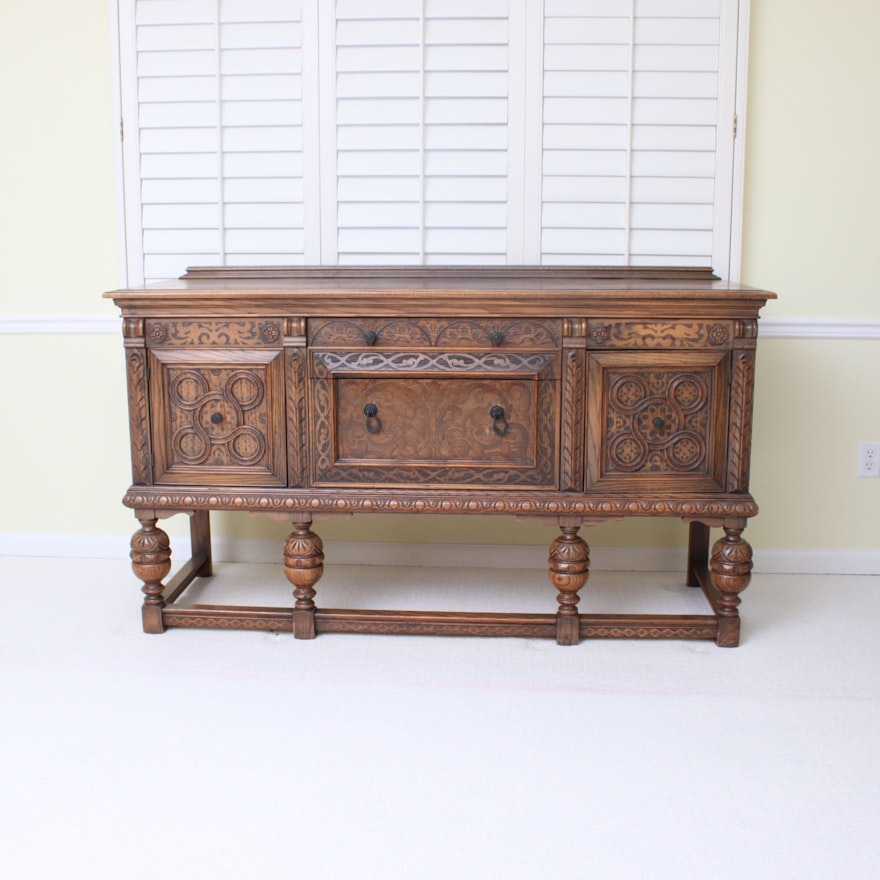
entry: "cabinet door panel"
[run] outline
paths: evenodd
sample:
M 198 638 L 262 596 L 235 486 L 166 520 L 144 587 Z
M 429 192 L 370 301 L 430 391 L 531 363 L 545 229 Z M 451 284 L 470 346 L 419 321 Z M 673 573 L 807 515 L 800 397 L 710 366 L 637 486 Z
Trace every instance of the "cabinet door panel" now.
M 152 349 L 151 354 L 151 399 L 156 483 L 184 485 L 286 486 L 286 463 L 282 356 L 280 351 L 176 350 Z
M 692 490 L 724 491 L 729 389 L 729 352 L 645 352 L 619 351 L 592 353 L 589 360 L 587 488 L 634 493 Z

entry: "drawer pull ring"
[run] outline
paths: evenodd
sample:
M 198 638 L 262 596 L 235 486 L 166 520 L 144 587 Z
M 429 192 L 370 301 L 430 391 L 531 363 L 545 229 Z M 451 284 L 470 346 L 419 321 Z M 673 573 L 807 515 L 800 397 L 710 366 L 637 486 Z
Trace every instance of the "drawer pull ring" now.
M 504 339 L 504 332 L 497 330 L 491 333 L 489 338 L 492 345 L 497 347 L 501 345 Z
M 223 417 L 222 413 L 218 412 L 214 412 L 210 417 L 210 421 L 214 424 L 219 424 L 223 421 Z
M 378 407 L 373 403 L 366 403 L 363 408 L 363 412 L 366 418 L 366 428 L 369 433 L 373 434 L 378 433 L 381 429 L 381 423 L 378 417 Z
M 371 346 L 375 345 L 378 339 L 378 333 L 374 330 L 367 330 L 363 332 L 363 335 L 366 345 Z
M 504 407 L 497 405 L 491 407 L 489 414 L 493 420 L 493 429 L 500 437 L 507 433 L 509 425 L 505 417 L 505 412 Z

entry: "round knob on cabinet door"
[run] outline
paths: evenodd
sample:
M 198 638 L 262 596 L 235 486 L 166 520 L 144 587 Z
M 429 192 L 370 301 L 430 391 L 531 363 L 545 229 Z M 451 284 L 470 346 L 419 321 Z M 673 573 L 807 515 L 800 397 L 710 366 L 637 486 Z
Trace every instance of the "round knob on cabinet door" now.
M 652 421 L 653 427 L 658 430 L 662 430 L 665 426 L 665 420 L 659 417 L 655 417 Z
M 214 412 L 210 417 L 210 421 L 214 424 L 218 424 L 222 423 L 224 417 L 223 417 L 222 413 L 218 412 Z

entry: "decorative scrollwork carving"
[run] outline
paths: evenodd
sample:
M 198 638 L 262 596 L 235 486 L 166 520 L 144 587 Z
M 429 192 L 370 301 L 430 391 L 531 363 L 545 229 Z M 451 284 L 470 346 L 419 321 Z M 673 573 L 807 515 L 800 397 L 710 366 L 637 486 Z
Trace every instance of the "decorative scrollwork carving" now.
M 335 372 L 348 371 L 395 371 L 488 373 L 541 372 L 556 360 L 556 352 L 528 353 L 507 353 L 435 352 L 365 352 L 319 351 L 313 357 L 328 370 Z
M 696 322 L 621 322 L 609 323 L 601 321 L 591 321 L 589 337 L 593 348 L 665 349 L 677 350 L 710 346 L 718 347 L 726 345 L 732 338 L 732 322 L 716 322 L 712 323 Z
M 215 320 L 176 320 L 172 321 L 151 319 L 147 321 L 147 335 L 148 344 L 153 346 L 196 347 L 248 347 L 280 344 L 283 334 L 283 323 L 282 319 L 225 321 Z
M 465 319 L 459 320 L 422 318 L 424 319 L 384 319 L 359 320 L 339 319 L 314 319 L 309 322 L 310 344 L 314 346 L 341 347 L 361 347 L 365 345 L 365 334 L 369 334 L 373 341 L 370 345 L 393 348 L 434 347 L 444 346 L 448 348 L 487 347 L 500 344 L 492 340 L 500 338 L 504 347 L 548 348 L 557 347 L 560 337 L 559 322 L 546 320 L 523 320 Z

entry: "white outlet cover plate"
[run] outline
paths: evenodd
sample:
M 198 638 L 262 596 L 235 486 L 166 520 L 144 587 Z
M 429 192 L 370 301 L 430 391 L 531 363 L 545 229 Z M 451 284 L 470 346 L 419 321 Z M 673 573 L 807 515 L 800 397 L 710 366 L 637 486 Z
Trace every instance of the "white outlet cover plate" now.
M 880 441 L 862 441 L 859 446 L 858 473 L 858 477 L 880 477 Z

